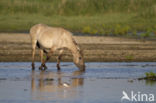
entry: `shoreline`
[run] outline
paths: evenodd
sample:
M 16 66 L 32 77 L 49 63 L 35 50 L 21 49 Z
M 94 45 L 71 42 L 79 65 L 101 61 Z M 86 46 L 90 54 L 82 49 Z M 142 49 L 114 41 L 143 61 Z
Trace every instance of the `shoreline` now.
M 75 39 L 83 51 L 85 62 L 156 62 L 156 41 L 152 40 L 142 40 L 129 38 L 109 37 L 105 37 L 99 36 L 101 37 L 93 36 L 74 36 Z M 0 62 L 30 62 L 31 60 L 31 44 L 30 39 L 28 33 L 0 33 Z M 63 56 L 62 61 L 67 62 L 72 61 L 72 56 L 70 52 L 69 51 L 65 51 Z M 57 52 L 55 52 L 52 56 L 50 60 L 50 62 L 56 62 Z M 38 48 L 36 54 L 36 58 L 35 62 L 40 61 Z

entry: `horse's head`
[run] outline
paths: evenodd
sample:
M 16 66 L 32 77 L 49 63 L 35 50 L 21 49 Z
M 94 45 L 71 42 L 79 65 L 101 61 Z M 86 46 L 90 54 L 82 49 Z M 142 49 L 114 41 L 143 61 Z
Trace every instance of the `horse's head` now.
M 81 70 L 84 71 L 85 69 L 85 65 L 83 56 L 82 51 L 79 50 L 75 55 L 74 58 L 74 62 L 77 67 Z

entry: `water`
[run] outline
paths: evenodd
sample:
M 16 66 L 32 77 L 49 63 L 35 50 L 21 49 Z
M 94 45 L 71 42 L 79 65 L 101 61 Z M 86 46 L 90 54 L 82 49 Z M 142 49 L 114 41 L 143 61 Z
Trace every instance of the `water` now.
M 137 62 L 125 63 L 112 62 L 110 63 L 102 63 L 104 62 L 98 63 L 95 62 L 91 63 L 86 63 L 86 67 L 87 67 L 85 72 L 81 72 L 76 68 L 74 64 L 69 62 L 67 63 L 61 63 L 62 70 L 59 73 L 56 68 L 56 63 L 47 63 L 48 70 L 44 71 L 40 71 L 37 69 L 40 65 L 40 63 L 36 63 L 36 70 L 34 71 L 31 70 L 31 62 L 8 62 L 2 63 L 1 61 L 0 66 L 0 103 L 43 103 L 41 102 L 48 103 L 121 103 L 121 97 L 123 96 L 122 92 L 124 91 L 130 96 L 131 90 L 135 93 L 139 92 L 143 94 L 153 94 L 156 96 L 156 83 L 143 80 L 140 81 L 136 78 L 144 77 L 146 72 L 150 72 L 151 71 L 156 72 L 156 62 L 143 62 L 135 63 Z M 128 100 L 124 100 L 123 103 L 129 102 Z M 148 103 L 146 102 L 139 102 L 142 103 Z

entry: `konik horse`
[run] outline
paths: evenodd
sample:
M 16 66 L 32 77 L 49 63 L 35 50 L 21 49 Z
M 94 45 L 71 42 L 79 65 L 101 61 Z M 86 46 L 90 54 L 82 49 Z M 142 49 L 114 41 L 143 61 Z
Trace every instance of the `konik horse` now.
M 40 49 L 41 65 L 39 68 L 40 70 L 45 69 L 43 70 L 47 69 L 47 68 L 45 64 L 50 58 L 52 54 L 53 53 L 57 50 L 59 50 L 59 54 L 57 58 L 57 69 L 60 70 L 60 62 L 62 54 L 64 50 L 64 48 L 66 48 L 70 50 L 73 56 L 73 61 L 75 64 L 79 69 L 84 71 L 85 70 L 85 66 L 83 58 L 82 52 L 79 47 L 75 40 L 74 39 L 71 32 L 68 31 L 62 28 L 55 27 L 51 27 L 47 25 L 43 24 L 35 24 L 30 30 L 30 34 L 32 45 L 32 68 L 34 71 L 35 67 L 34 60 L 35 54 L 35 50 L 36 46 Z M 46 58 L 44 61 L 43 57 L 43 53 L 45 53 L 47 57 Z

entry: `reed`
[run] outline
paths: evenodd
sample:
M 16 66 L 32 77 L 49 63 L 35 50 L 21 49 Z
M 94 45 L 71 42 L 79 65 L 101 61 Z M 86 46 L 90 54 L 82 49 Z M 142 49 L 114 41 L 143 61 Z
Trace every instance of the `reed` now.
M 95 34 L 100 34 L 107 35 L 111 34 L 124 35 L 129 32 L 143 31 L 147 32 L 150 28 L 151 32 L 156 32 L 156 0 L 97 0 L 83 0 L 0 0 L 0 31 L 9 32 L 7 31 L 14 32 L 28 31 L 31 26 L 38 23 L 44 23 L 53 26 L 60 26 L 70 30 L 74 32 L 81 32 Z

